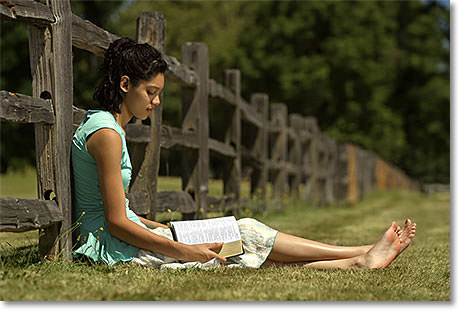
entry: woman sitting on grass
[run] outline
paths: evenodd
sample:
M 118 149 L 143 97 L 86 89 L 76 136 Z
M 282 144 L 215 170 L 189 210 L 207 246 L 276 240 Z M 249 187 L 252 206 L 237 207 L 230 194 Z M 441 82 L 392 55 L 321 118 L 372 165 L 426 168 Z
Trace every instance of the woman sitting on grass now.
M 416 224 L 407 219 L 403 229 L 393 222 L 376 244 L 351 247 L 331 245 L 294 236 L 278 231 L 250 218 L 238 219 L 238 224 L 243 243 L 244 254 L 226 259 L 218 254 L 223 244 L 215 243 L 189 245 L 174 241 L 170 229 L 165 225 L 137 216 L 129 207 L 125 195 L 128 191 L 132 168 L 125 140 L 125 127 L 132 118 L 146 119 L 154 108 L 160 105 L 160 94 L 163 90 L 167 65 L 159 52 L 148 44 L 138 44 L 127 37 L 113 42 L 105 53 L 102 79 L 93 96 L 100 106 L 88 112 L 73 136 L 72 158 L 74 181 L 74 199 L 79 228 L 78 247 L 74 252 L 74 256 L 84 256 L 95 262 L 103 262 L 110 265 L 120 262 L 132 262 L 148 266 L 186 267 L 190 266 L 209 267 L 221 265 L 257 268 L 268 265 L 296 264 L 311 268 L 333 269 L 366 268 L 385 268 L 411 243 L 416 231 Z

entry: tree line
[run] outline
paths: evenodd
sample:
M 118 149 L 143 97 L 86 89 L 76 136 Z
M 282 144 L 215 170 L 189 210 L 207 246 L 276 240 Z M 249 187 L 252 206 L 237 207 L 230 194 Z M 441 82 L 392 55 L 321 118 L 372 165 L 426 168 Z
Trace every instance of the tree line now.
M 377 153 L 384 159 L 402 168 L 410 176 L 423 182 L 449 182 L 450 132 L 449 128 L 450 104 L 449 58 L 450 44 L 450 8 L 437 1 L 220 1 L 174 1 L 166 2 L 144 1 L 72 1 L 72 9 L 74 13 L 118 35 L 135 37 L 135 20 L 142 11 L 158 11 L 163 13 L 167 21 L 166 53 L 180 59 L 182 43 L 189 41 L 203 41 L 209 46 L 210 76 L 220 82 L 225 68 L 238 68 L 242 72 L 242 96 L 247 99 L 254 92 L 269 93 L 271 102 L 283 102 L 288 106 L 289 112 L 315 116 L 321 129 L 339 142 L 351 142 Z M 1 19 L 1 90 L 31 94 L 27 47 L 27 28 Z M 32 126 L 21 126 L 2 122 L 1 135 L 1 172 L 34 163 L 34 143 Z M 74 104 L 84 107 L 92 104 L 92 93 L 99 76 L 98 69 L 101 59 L 74 48 Z M 163 118 L 169 125 L 178 125 L 180 120 L 180 86 L 168 83 L 165 91 Z M 221 133 L 224 115 L 219 107 L 211 107 L 216 119 L 210 123 L 211 134 Z M 164 157 L 170 164 L 170 172 L 176 173 L 175 157 Z

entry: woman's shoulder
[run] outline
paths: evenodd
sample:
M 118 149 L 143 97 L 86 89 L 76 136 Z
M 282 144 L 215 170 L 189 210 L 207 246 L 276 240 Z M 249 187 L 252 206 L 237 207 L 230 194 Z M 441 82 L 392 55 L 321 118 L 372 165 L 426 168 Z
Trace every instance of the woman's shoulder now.
M 120 135 L 124 137 L 124 133 L 122 129 L 116 121 L 112 113 L 102 110 L 88 110 L 82 123 L 81 124 L 80 128 L 86 137 L 101 128 L 110 128 L 117 131 Z
M 112 124 L 116 123 L 115 119 L 111 113 L 107 111 L 103 110 L 97 110 L 91 109 L 86 111 L 86 114 L 83 123 L 89 126 L 91 125 L 95 125 L 111 123 Z

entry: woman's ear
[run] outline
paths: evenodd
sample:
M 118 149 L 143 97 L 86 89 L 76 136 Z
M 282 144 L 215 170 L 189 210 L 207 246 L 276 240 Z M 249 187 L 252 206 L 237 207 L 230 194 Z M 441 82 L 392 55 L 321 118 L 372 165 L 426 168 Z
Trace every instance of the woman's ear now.
M 127 93 L 129 89 L 129 77 L 125 75 L 123 76 L 121 76 L 120 83 L 120 88 L 123 92 Z

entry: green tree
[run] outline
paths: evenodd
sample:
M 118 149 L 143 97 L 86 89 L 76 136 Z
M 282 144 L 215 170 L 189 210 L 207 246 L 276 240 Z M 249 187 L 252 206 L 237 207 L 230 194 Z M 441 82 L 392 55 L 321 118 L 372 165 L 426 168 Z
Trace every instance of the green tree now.
M 448 10 L 435 2 L 421 3 L 408 1 L 400 3 L 397 18 L 397 43 L 400 53 L 397 65 L 398 69 L 393 93 L 389 102 L 404 121 L 403 126 L 409 146 L 403 151 L 398 163 L 405 167 L 411 174 L 427 182 L 448 182 L 450 170 L 450 107 L 449 36 L 450 14 Z
M 247 32 L 242 32 L 236 56 L 243 74 L 244 94 L 260 91 L 269 93 L 272 100 L 286 102 L 290 112 L 316 116 L 321 128 L 340 142 L 352 142 L 379 153 L 384 159 L 392 161 L 404 169 L 411 175 L 425 181 L 449 181 L 449 84 L 448 73 L 449 53 L 448 40 L 449 10 L 435 2 L 405 1 L 394 2 L 376 1 L 312 1 L 308 2 L 250 2 L 249 9 L 253 18 L 247 22 Z
M 289 112 L 315 116 L 322 130 L 340 142 L 352 142 L 378 153 L 383 158 L 393 162 L 405 170 L 412 176 L 423 181 L 449 182 L 449 157 L 450 153 L 449 128 L 450 103 L 449 62 L 449 7 L 434 1 L 170 1 L 72 1 L 72 12 L 116 34 L 135 38 L 137 16 L 144 11 L 158 11 L 163 13 L 167 21 L 166 53 L 180 59 L 182 43 L 189 41 L 200 41 L 208 44 L 210 57 L 210 77 L 222 83 L 224 68 L 240 68 L 242 75 L 242 96 L 247 100 L 254 91 L 268 93 L 272 102 L 285 102 L 289 108 Z M 30 94 L 30 75 L 27 60 L 27 31 L 23 26 L 2 21 L 1 59 L 1 81 L 2 89 Z M 85 108 L 93 103 L 92 94 L 99 76 L 98 69 L 101 59 L 74 48 L 74 103 Z M 180 121 L 180 86 L 169 80 L 166 87 L 163 113 L 165 122 L 177 126 Z M 223 106 L 211 100 L 211 134 L 217 138 L 223 131 L 224 121 L 229 115 Z M 6 152 L 15 152 L 20 146 L 12 146 L 10 140 L 6 140 L 2 123 L 2 161 Z
M 31 95 L 32 91 L 31 77 L 29 64 L 28 43 L 28 30 L 25 24 L 7 20 L 2 18 L 0 22 L 0 89 L 23 94 Z M 10 122 L 0 121 L 0 173 L 6 172 L 8 168 L 15 169 L 23 169 L 26 165 L 35 163 L 34 142 L 33 126 L 29 124 L 18 124 Z

